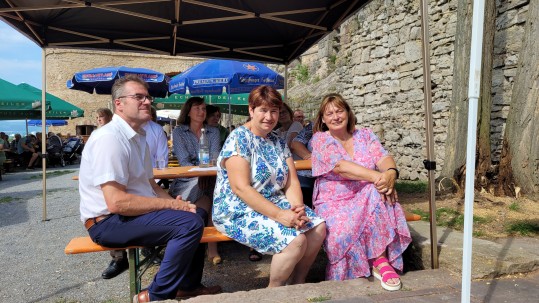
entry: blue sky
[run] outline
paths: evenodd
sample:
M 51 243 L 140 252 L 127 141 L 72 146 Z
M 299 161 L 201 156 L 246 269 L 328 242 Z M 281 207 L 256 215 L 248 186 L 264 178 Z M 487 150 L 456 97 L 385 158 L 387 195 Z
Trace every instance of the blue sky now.
M 39 88 L 42 87 L 41 77 L 42 69 L 42 51 L 39 46 L 2 21 L 0 21 L 0 78 L 15 84 L 26 83 Z
M 42 69 L 42 52 L 39 46 L 0 20 L 0 78 L 15 84 L 26 83 L 39 88 L 42 87 L 41 77 Z M 3 120 L 0 131 L 4 131 L 8 134 L 20 133 L 25 135 L 26 130 L 24 120 L 17 120 L 7 121 Z M 29 127 L 29 132 L 33 132 L 40 131 L 41 127 Z

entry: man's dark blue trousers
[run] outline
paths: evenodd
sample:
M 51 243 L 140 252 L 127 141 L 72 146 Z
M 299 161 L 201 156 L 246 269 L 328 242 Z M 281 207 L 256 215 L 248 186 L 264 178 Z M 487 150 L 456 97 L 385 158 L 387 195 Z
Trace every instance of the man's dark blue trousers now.
M 88 231 L 93 241 L 103 246 L 114 248 L 118 247 L 139 246 L 150 247 L 166 245 L 164 256 L 159 270 L 156 274 L 152 283 L 148 288 L 151 300 L 162 300 L 175 298 L 178 290 L 191 291 L 201 286 L 201 282 L 204 263 L 205 245 L 200 243 L 207 215 L 203 209 L 197 207 L 197 214 L 176 210 L 161 210 L 138 216 L 123 216 L 115 214 L 91 227 Z

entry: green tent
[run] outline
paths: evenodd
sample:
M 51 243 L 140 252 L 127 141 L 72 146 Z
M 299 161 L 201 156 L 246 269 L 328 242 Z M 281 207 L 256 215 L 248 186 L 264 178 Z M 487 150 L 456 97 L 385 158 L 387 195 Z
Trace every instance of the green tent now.
M 46 111 L 46 118 L 66 119 L 71 118 L 84 117 L 84 110 L 70 103 L 51 94 L 46 93 L 46 100 L 50 103 L 51 109 Z M 37 97 L 41 98 L 42 90 L 25 83 L 17 85 L 17 86 L 31 93 Z
M 166 98 L 156 98 L 154 102 L 154 107 L 159 110 L 162 109 L 180 109 L 183 105 L 192 95 L 173 94 Z M 243 94 L 234 94 L 230 95 L 231 99 L 231 114 L 238 115 L 248 116 L 248 92 Z M 229 113 L 228 102 L 228 94 L 223 94 L 221 95 L 203 95 L 197 96 L 204 98 L 207 104 L 214 105 L 220 107 L 222 113 Z
M 36 119 L 41 117 L 41 96 L 37 96 L 34 94 L 11 83 L 0 78 L 0 120 Z M 50 101 L 47 100 L 46 107 L 50 111 Z

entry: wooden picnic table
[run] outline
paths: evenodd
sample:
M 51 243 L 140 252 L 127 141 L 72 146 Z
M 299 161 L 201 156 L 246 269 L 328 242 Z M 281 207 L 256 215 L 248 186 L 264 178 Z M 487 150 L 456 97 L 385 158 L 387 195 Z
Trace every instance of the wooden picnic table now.
M 155 168 L 153 170 L 155 180 L 156 179 L 170 179 L 192 177 L 217 176 L 217 171 L 216 167 L 211 167 L 207 169 L 201 169 L 197 166 L 186 166 L 172 167 L 168 167 L 160 170 Z M 307 170 L 311 169 L 311 160 L 299 160 L 294 162 L 297 170 Z M 78 180 L 79 176 L 75 176 L 71 179 Z
M 197 166 L 187 166 L 181 167 L 168 167 L 164 169 L 159 170 L 154 168 L 153 171 L 155 179 L 170 179 L 190 177 L 217 176 L 217 171 L 216 167 L 213 167 L 202 169 Z M 311 160 L 299 160 L 294 162 L 297 170 L 307 170 L 311 169 Z

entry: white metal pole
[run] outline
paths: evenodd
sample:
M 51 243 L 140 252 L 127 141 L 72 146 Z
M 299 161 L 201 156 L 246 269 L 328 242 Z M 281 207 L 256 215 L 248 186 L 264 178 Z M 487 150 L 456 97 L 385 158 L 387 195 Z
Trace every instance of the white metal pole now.
M 481 62 L 483 38 L 484 14 L 485 3 L 484 0 L 474 0 L 473 5 L 472 30 L 471 41 L 470 61 L 468 91 L 468 123 L 466 165 L 465 196 L 464 230 L 463 250 L 461 302 L 470 302 L 471 284 L 472 239 L 473 225 L 474 182 L 475 176 L 475 165 L 476 143 L 478 103 L 481 83 Z

